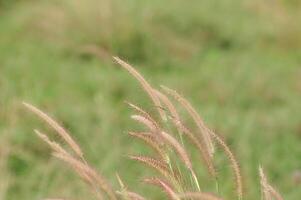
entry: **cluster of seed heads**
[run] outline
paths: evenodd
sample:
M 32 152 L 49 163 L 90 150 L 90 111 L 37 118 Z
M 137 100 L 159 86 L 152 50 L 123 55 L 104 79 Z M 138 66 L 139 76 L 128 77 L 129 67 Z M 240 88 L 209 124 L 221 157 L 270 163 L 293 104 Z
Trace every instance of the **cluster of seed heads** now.
M 212 200 L 221 200 L 226 198 L 221 196 L 217 190 L 215 194 L 202 191 L 199 182 L 193 163 L 188 152 L 184 145 L 183 136 L 194 146 L 199 153 L 200 157 L 207 169 L 210 176 L 218 183 L 217 174 L 214 163 L 215 146 L 220 147 L 229 160 L 235 182 L 234 186 L 236 195 L 238 200 L 243 200 L 243 187 L 240 169 L 237 161 L 234 155 L 222 138 L 206 126 L 203 120 L 190 103 L 182 96 L 175 91 L 162 85 L 160 91 L 152 87 L 136 69 L 116 56 L 114 60 L 136 78 L 153 103 L 157 111 L 158 115 L 154 117 L 148 112 L 133 103 L 127 103 L 136 113 L 131 116 L 131 118 L 144 126 L 148 130 L 142 132 L 130 131 L 129 135 L 142 141 L 154 151 L 154 156 L 142 155 L 131 155 L 129 158 L 155 170 L 159 174 L 154 177 L 148 177 L 143 179 L 144 183 L 156 186 L 166 194 L 166 198 L 173 200 L 189 199 Z M 86 160 L 80 147 L 66 130 L 62 126 L 41 110 L 30 104 L 23 102 L 24 106 L 52 127 L 68 146 L 70 148 L 64 148 L 61 144 L 49 139 L 47 135 L 36 129 L 35 132 L 43 141 L 47 143 L 52 150 L 54 156 L 68 164 L 87 184 L 97 199 L 101 200 L 106 199 L 115 200 L 119 199 L 132 200 L 144 200 L 149 198 L 129 190 L 117 173 L 117 178 L 121 188 L 118 191 L 114 190 L 107 180 L 95 170 L 91 166 Z M 269 184 L 265 175 L 260 166 L 259 173 L 261 181 L 262 197 L 265 200 L 282 200 L 280 194 Z M 191 117 L 197 128 L 194 132 L 187 127 L 181 118 L 173 102 L 176 102 L 184 108 Z M 180 168 L 172 159 L 171 153 L 177 155 L 178 160 L 189 173 L 192 182 L 190 187 L 186 185 L 183 180 L 184 178 Z M 171 124 L 173 128 L 166 128 Z

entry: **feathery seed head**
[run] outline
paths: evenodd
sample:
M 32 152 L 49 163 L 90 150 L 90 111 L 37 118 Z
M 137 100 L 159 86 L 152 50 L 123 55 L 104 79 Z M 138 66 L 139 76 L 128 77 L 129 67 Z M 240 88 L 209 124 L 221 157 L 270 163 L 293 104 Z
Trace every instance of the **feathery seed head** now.
M 23 105 L 32 112 L 38 116 L 51 126 L 58 134 L 58 135 L 62 137 L 65 141 L 74 151 L 80 158 L 83 158 L 83 154 L 78 144 L 72 139 L 70 135 L 65 129 L 49 116 L 45 113 L 36 107 L 32 105 L 25 102 L 23 102 Z

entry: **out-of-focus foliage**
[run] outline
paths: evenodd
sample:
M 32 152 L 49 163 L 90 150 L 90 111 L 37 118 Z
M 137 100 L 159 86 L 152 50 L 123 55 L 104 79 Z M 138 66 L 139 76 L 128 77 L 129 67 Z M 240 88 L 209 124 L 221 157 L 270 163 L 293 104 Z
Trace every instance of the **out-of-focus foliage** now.
M 161 195 L 137 182 L 137 178 L 152 172 L 143 170 L 137 165 L 127 160 L 124 155 L 132 152 L 149 151 L 125 135 L 124 131 L 136 129 L 136 125 L 129 119 L 130 111 L 124 103 L 126 99 L 153 109 L 134 80 L 125 72 L 114 66 L 110 55 L 118 55 L 133 64 L 155 85 L 163 84 L 172 87 L 191 100 L 209 125 L 226 138 L 241 164 L 248 197 L 259 199 L 257 168 L 260 161 L 268 173 L 271 181 L 288 200 L 300 199 L 300 182 L 296 175 L 301 171 L 301 127 L 301 68 L 301 5 L 299 0 L 174 0 L 170 1 L 154 0 L 150 1 L 132 0 L 48 0 L 16 1 L 0 0 L 0 188 L 0 199 L 19 199 L 28 200 L 59 196 L 64 197 L 78 196 L 78 199 L 88 199 L 88 192 L 72 173 L 49 155 L 49 149 L 34 136 L 32 129 L 37 128 L 51 132 L 33 116 L 26 113 L 19 103 L 25 100 L 38 106 L 60 121 L 69 130 L 84 149 L 89 160 L 111 180 L 113 185 L 119 187 L 115 178 L 116 170 L 123 177 L 131 189 L 145 191 L 159 199 Z M 231 192 L 228 167 L 223 156 L 219 160 L 221 179 L 221 192 L 225 196 Z M 200 184 L 206 191 L 211 188 L 210 181 L 200 166 L 199 173 L 204 181 Z
M 301 48 L 301 29 L 299 25 L 301 18 L 299 2 L 275 0 L 265 1 L 254 0 L 250 1 L 226 0 L 201 1 L 193 0 L 188 3 L 183 1 L 177 0 L 168 6 L 157 0 L 149 2 L 141 2 L 137 0 L 99 0 L 75 1 L 71 0 L 61 1 L 53 0 L 26 5 L 30 7 L 28 11 L 21 12 L 19 17 L 26 21 L 29 33 L 55 42 L 59 45 L 64 45 L 73 50 L 95 52 L 97 47 L 99 56 L 105 56 L 109 54 L 117 54 L 132 60 L 146 60 L 150 62 L 156 62 L 153 58 L 155 53 L 169 57 L 188 59 L 200 51 L 205 51 L 210 48 L 227 49 L 257 48 L 296 49 Z

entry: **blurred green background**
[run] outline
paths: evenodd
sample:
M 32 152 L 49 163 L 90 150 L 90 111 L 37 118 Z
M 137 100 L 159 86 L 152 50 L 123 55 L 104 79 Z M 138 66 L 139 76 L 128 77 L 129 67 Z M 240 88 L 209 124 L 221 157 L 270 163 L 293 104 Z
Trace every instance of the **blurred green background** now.
M 140 129 L 129 117 L 132 112 L 123 102 L 127 100 L 142 105 L 150 111 L 154 109 L 136 81 L 125 71 L 112 62 L 111 55 L 117 55 L 134 65 L 154 86 L 165 85 L 175 89 L 188 98 L 202 115 L 209 126 L 225 138 L 236 155 L 241 165 L 247 199 L 260 199 L 260 190 L 257 170 L 259 163 L 263 166 L 271 182 L 287 200 L 295 200 L 301 198 L 301 53 L 301 2 L 297 0 L 172 0 L 168 1 L 114 0 L 0 0 L 0 199 L 11 200 L 16 199 L 29 200 L 50 197 L 64 197 L 72 199 L 93 199 L 89 191 L 74 173 L 63 164 L 51 157 L 49 148 L 33 134 L 34 127 L 51 132 L 46 126 L 22 107 L 21 102 L 26 101 L 38 106 L 62 123 L 72 134 L 82 147 L 88 160 L 119 189 L 114 172 L 118 172 L 132 190 L 150 194 L 150 198 L 159 199 L 162 195 L 159 191 L 139 183 L 142 177 L 153 173 L 128 160 L 126 154 L 148 152 L 141 143 L 127 136 L 126 131 Z M 223 177 L 220 184 L 222 195 L 232 198 L 232 179 L 229 175 L 229 163 L 221 156 L 218 160 L 218 169 Z M 201 165 L 198 171 L 202 188 L 206 191 L 215 191 L 210 181 Z

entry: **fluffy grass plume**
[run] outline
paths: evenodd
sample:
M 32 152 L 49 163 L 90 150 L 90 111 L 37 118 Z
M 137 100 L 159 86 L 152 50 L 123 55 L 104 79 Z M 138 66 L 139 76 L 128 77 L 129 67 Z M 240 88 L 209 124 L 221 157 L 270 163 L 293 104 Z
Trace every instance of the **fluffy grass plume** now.
M 274 200 L 272 199 L 279 200 L 283 200 L 282 196 L 269 184 L 266 176 L 263 171 L 263 169 L 260 165 L 259 170 L 260 181 L 261 185 L 262 197 L 263 200 Z
M 129 135 L 136 139 L 144 141 L 144 144 L 150 147 L 154 150 L 152 155 L 130 155 L 129 158 L 143 164 L 147 167 L 154 169 L 155 176 L 151 178 L 144 178 L 143 182 L 157 186 L 165 194 L 167 199 L 174 200 L 188 199 L 217 200 L 230 199 L 224 194 L 220 194 L 217 188 L 215 192 L 206 192 L 200 187 L 197 175 L 198 170 L 193 168 L 194 160 L 191 160 L 190 149 L 184 143 L 182 136 L 185 136 L 200 155 L 208 169 L 209 174 L 213 176 L 218 177 L 214 164 L 215 145 L 220 147 L 225 156 L 228 157 L 233 173 L 233 177 L 237 199 L 241 200 L 244 198 L 242 178 L 238 162 L 230 148 L 221 137 L 209 129 L 205 124 L 203 120 L 189 102 L 175 91 L 166 87 L 162 87 L 165 92 L 173 97 L 190 115 L 197 126 L 198 130 L 194 132 L 188 127 L 183 122 L 180 115 L 175 106 L 168 96 L 153 88 L 143 77 L 138 71 L 118 57 L 114 57 L 115 61 L 128 71 L 133 77 L 137 79 L 154 104 L 160 116 L 160 120 L 153 116 L 148 112 L 142 108 L 130 103 L 127 104 L 138 113 L 131 115 L 131 118 L 144 125 L 147 131 L 130 131 Z M 98 200 L 106 199 L 115 200 L 119 199 L 130 200 L 143 200 L 148 199 L 147 195 L 140 195 L 134 191 L 130 191 L 117 173 L 117 177 L 120 187 L 119 189 L 114 189 L 104 176 L 98 173 L 84 158 L 84 154 L 79 146 L 66 130 L 47 114 L 36 107 L 28 103 L 23 103 L 25 107 L 50 125 L 70 148 L 66 149 L 63 145 L 56 141 L 50 140 L 46 134 L 35 129 L 35 133 L 51 148 L 54 156 L 68 164 L 81 178 L 91 190 Z M 260 166 L 259 171 L 263 200 L 282 200 L 281 195 L 269 184 L 265 175 Z M 192 181 L 183 181 L 187 178 Z M 168 122 L 172 127 L 168 126 Z M 168 131 L 165 127 L 169 127 Z M 176 131 L 176 133 L 169 132 Z

